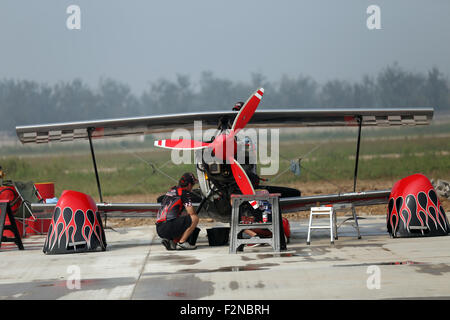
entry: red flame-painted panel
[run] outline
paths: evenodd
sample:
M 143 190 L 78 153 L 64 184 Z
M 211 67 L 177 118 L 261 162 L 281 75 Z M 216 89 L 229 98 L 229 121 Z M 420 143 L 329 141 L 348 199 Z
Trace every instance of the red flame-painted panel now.
M 403 179 L 397 182 L 392 189 L 389 199 L 387 217 L 387 227 L 390 234 L 394 237 L 440 236 L 449 234 L 449 226 L 447 217 L 434 189 L 431 183 L 427 177 L 421 174 L 414 174 Z
M 90 196 L 76 191 L 66 190 L 62 194 L 55 208 L 43 250 L 47 254 L 54 254 L 93 251 L 99 248 L 106 250 L 106 241 L 103 227 L 100 215 L 97 210 L 96 204 Z

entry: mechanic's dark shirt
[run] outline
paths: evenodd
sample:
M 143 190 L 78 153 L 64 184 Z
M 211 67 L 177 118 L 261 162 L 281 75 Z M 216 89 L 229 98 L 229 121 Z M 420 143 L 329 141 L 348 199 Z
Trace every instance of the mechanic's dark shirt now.
M 185 189 L 181 187 L 172 187 L 166 194 L 163 199 L 161 203 L 161 207 L 158 212 L 156 224 L 157 223 L 168 221 L 175 219 L 180 216 L 182 212 L 185 207 L 192 207 L 191 193 Z

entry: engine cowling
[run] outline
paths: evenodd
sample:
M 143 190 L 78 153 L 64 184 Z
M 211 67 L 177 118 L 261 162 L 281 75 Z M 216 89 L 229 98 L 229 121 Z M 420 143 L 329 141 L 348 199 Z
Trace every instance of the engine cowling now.
M 398 181 L 392 188 L 388 203 L 387 222 L 388 232 L 394 237 L 410 237 L 433 236 L 439 236 L 448 235 L 449 231 L 449 227 L 448 220 L 434 188 L 428 178 L 422 174 L 414 174 Z

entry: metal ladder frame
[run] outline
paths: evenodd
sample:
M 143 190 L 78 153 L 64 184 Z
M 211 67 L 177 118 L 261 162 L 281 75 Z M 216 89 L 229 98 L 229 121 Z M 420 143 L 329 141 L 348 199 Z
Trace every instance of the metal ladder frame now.
M 352 217 L 347 218 L 338 225 L 336 230 L 342 226 L 345 223 L 350 220 L 354 220 L 355 221 L 351 224 L 357 231 L 358 240 L 362 238 L 361 237 L 358 220 L 359 219 L 356 213 L 356 211 L 355 206 L 351 203 L 343 203 L 341 204 L 337 204 L 333 205 L 334 212 L 342 210 L 346 210 L 351 209 L 352 211 Z M 336 234 L 336 240 L 337 238 L 337 232 Z
M 241 245 L 249 244 L 264 243 L 270 244 L 275 252 L 280 252 L 281 250 L 285 250 L 286 246 L 284 235 L 284 230 L 282 234 L 282 221 L 279 203 L 280 194 L 267 194 L 245 195 L 231 194 L 232 206 L 232 212 L 230 234 L 229 253 L 237 253 L 238 249 Z M 251 201 L 254 200 L 261 200 L 268 201 L 272 206 L 272 223 L 264 223 L 242 224 L 239 223 L 239 208 L 242 203 L 247 201 Z M 251 229 L 256 229 L 258 228 L 269 229 L 272 233 L 272 238 L 248 239 L 238 239 L 238 235 L 242 230 Z

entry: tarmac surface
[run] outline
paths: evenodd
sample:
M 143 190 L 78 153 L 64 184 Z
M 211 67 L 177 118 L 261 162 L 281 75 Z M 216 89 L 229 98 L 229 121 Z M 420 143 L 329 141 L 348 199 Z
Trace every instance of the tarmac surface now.
M 105 230 L 108 246 L 106 251 L 60 255 L 46 255 L 42 252 L 45 236 L 33 236 L 23 239 L 25 250 L 19 251 L 14 244 L 3 244 L 0 251 L 0 299 L 152 299 L 176 300 L 191 299 L 231 300 L 364 299 L 450 299 L 450 237 L 392 239 L 387 232 L 384 217 L 369 216 L 359 220 L 362 239 L 357 239 L 356 231 L 352 226 L 345 224 L 339 230 L 339 239 L 331 246 L 328 229 L 313 230 L 310 246 L 306 244 L 307 220 L 291 221 L 291 238 L 287 251 L 275 254 L 270 246 L 248 247 L 238 254 L 229 254 L 228 246 L 209 247 L 205 228 L 225 225 L 219 223 L 203 224 L 197 243 L 199 249 L 190 251 L 168 251 L 162 246 L 153 226 L 122 228 Z

